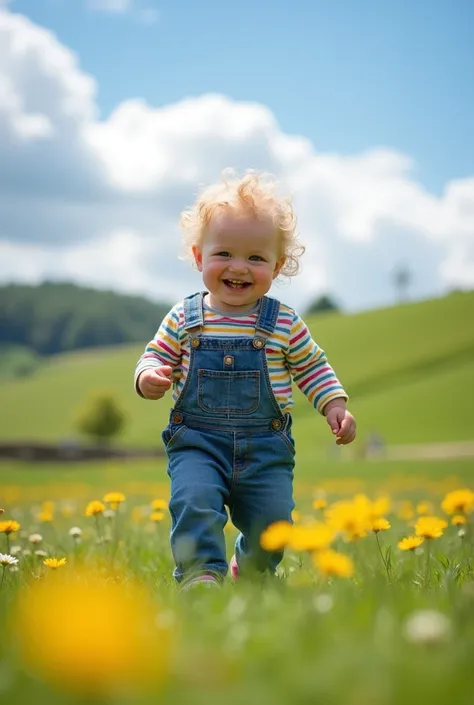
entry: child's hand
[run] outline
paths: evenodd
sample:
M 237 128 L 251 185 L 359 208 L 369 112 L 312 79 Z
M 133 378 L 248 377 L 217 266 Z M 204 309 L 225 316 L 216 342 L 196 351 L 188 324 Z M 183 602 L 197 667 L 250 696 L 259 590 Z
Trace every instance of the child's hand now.
M 162 398 L 166 392 L 170 389 L 172 383 L 170 378 L 172 374 L 172 367 L 168 366 L 162 366 L 154 368 L 146 369 L 140 374 L 138 380 L 138 387 L 145 398 L 152 400 L 156 400 Z
M 333 434 L 337 436 L 336 445 L 345 445 L 350 443 L 356 438 L 356 423 L 354 418 L 350 412 L 341 404 L 336 404 L 330 407 L 326 413 L 327 422 L 331 429 Z

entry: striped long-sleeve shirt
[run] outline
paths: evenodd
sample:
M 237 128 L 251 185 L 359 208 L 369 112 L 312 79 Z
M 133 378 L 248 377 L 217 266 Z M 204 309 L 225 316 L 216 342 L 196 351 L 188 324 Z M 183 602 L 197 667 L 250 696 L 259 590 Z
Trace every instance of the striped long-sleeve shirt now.
M 292 394 L 292 379 L 314 407 L 321 413 L 328 402 L 336 398 L 348 398 L 324 352 L 313 339 L 305 323 L 295 311 L 281 303 L 274 333 L 267 339 L 266 348 L 267 363 L 271 385 L 282 412 L 288 412 L 294 405 Z M 173 398 L 175 402 L 184 386 L 189 367 L 190 353 L 190 336 L 184 328 L 184 312 L 183 301 L 173 307 L 163 320 L 155 336 L 147 345 L 137 364 L 135 372 L 135 386 L 138 392 L 137 381 L 142 370 L 168 364 L 173 368 Z M 237 315 L 218 312 L 204 306 L 204 323 L 203 334 L 215 337 L 254 337 L 257 317 L 256 312 Z

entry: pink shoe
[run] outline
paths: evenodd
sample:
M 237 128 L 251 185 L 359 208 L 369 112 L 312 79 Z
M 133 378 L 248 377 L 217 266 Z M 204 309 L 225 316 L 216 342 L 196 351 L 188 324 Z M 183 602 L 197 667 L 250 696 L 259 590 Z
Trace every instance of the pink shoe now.
M 235 555 L 233 555 L 230 561 L 229 566 L 231 574 L 233 580 L 237 580 L 239 577 L 239 568 Z

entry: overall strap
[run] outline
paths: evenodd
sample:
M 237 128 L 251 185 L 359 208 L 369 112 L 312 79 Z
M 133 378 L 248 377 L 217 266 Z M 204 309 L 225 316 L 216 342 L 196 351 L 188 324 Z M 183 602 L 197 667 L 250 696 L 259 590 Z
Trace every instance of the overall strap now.
M 280 303 L 278 300 L 271 297 L 264 296 L 261 302 L 260 308 L 256 325 L 256 337 L 263 333 L 265 339 L 271 336 L 274 332 L 280 308 Z
M 184 329 L 188 331 L 197 328 L 202 328 L 204 323 L 203 312 L 203 292 L 198 292 L 185 298 L 183 302 L 184 308 Z

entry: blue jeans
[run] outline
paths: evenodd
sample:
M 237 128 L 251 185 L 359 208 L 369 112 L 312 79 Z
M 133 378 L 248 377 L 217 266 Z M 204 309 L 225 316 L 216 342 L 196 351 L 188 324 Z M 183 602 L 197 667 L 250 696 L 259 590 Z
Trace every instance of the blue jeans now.
M 225 546 L 224 528 L 227 522 L 226 504 L 233 523 L 241 532 L 236 540 L 235 553 L 239 568 L 244 574 L 247 569 L 273 573 L 283 556 L 282 552 L 267 553 L 261 549 L 259 541 L 261 532 L 272 523 L 282 520 L 291 521 L 291 514 L 294 507 L 293 492 L 294 446 L 289 429 L 276 433 L 266 430 L 247 430 L 233 431 L 190 428 L 184 425 L 175 426 L 169 425 L 163 435 L 169 459 L 168 471 L 171 481 L 171 498 L 169 507 L 172 520 L 171 546 L 176 566 L 174 577 L 179 582 L 196 574 L 211 573 L 223 579 L 228 571 Z

